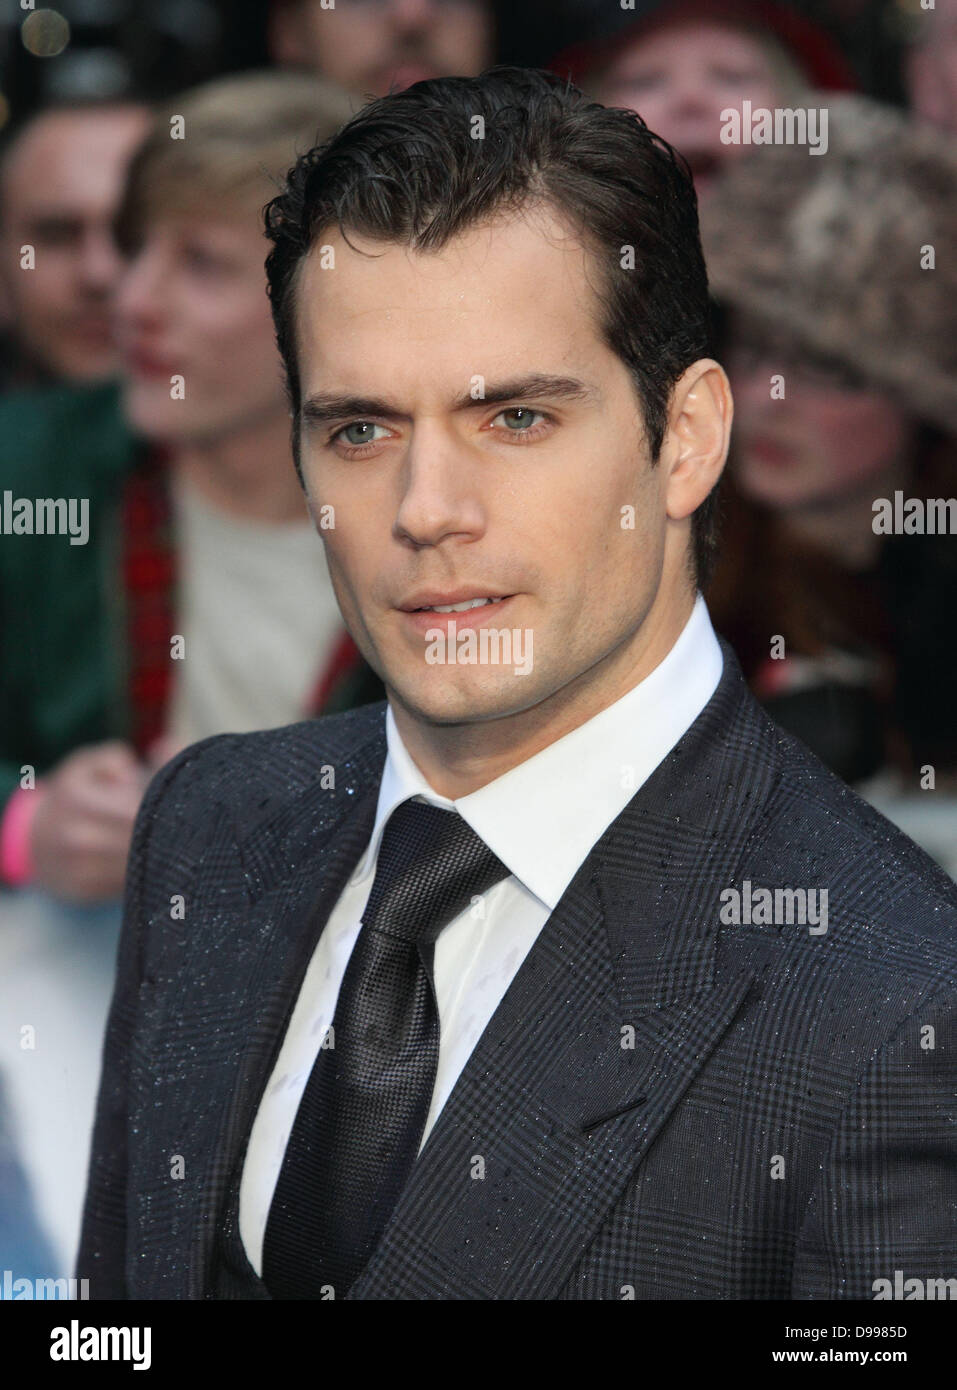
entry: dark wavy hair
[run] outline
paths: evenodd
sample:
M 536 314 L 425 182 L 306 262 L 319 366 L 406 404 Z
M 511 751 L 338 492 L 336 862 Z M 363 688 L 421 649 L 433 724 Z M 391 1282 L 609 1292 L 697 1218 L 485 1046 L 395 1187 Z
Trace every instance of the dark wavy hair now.
M 652 463 L 658 462 L 674 386 L 685 369 L 701 357 L 713 356 L 713 326 L 694 186 L 687 162 L 634 112 L 595 103 L 569 81 L 547 71 L 499 65 L 477 76 L 430 79 L 370 101 L 332 138 L 300 157 L 288 176 L 285 189 L 265 208 L 266 232 L 273 244 L 266 263 L 272 311 L 293 414 L 293 451 L 300 482 L 299 419 L 301 396 L 295 334 L 297 268 L 328 227 L 425 251 L 441 249 L 458 234 L 496 214 L 543 202 L 551 205 L 578 234 L 598 265 L 597 293 L 602 337 L 631 372 L 642 412 Z M 702 588 L 711 574 L 716 546 L 716 495 L 714 490 L 693 515 L 693 574 Z M 632 246 L 634 268 L 623 268 L 624 248 Z

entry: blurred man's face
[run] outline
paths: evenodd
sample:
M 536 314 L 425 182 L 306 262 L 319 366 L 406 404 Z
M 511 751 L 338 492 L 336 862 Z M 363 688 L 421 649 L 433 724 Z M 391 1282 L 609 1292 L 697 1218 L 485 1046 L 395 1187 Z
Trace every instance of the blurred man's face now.
M 690 162 L 699 198 L 707 192 L 721 167 L 748 152 L 748 146 L 723 144 L 720 137 L 722 126 L 721 112 L 732 107 L 740 111 L 745 98 L 755 107 L 773 108 L 783 100 L 769 59 L 762 45 L 743 31 L 719 25 L 696 22 L 666 27 L 634 42 L 606 70 L 596 88 L 598 99 L 605 104 L 637 110 L 650 129 L 674 146 Z
M 121 280 L 117 298 L 118 322 L 127 415 L 133 427 L 149 438 L 169 444 L 209 444 L 242 430 L 253 430 L 287 411 L 265 284 L 263 242 L 254 205 L 245 210 L 212 218 L 204 211 L 159 218 L 148 228 L 145 239 Z
M 733 471 L 740 490 L 752 500 L 781 511 L 843 501 L 875 488 L 889 469 L 897 467 L 910 444 L 913 427 L 906 413 L 883 392 L 787 347 L 751 346 L 762 341 L 759 331 L 741 317 L 725 359 L 736 405 Z M 772 377 L 784 376 L 785 398 L 772 398 Z
M 486 0 L 341 0 L 332 8 L 324 8 L 318 0 L 282 0 L 272 16 L 272 45 L 275 58 L 282 64 L 311 66 L 320 74 L 362 94 L 385 95 L 392 86 L 402 90 L 416 81 L 441 76 L 476 75 L 493 61 L 492 18 Z
M 604 690 L 608 703 L 635 684 L 641 664 L 674 620 L 691 593 L 684 567 L 691 521 L 669 518 L 681 488 L 670 477 L 670 433 L 658 467 L 651 466 L 639 404 L 627 368 L 598 336 L 593 272 L 580 245 L 553 214 L 541 211 L 465 232 L 440 252 L 425 254 L 348 234 L 363 256 L 331 229 L 319 241 L 335 248 L 335 268 L 324 268 L 316 247 L 302 264 L 296 295 L 302 395 L 301 458 L 311 512 L 335 519 L 320 530 L 342 614 L 359 647 L 411 718 L 441 724 L 484 722 L 545 705 L 557 713 Z M 496 664 L 428 664 L 429 629 L 448 635 L 492 627 L 532 635 L 533 668 L 526 675 Z M 489 597 L 493 604 L 450 615 L 413 609 Z M 633 508 L 634 529 L 622 528 L 623 508 Z
M 52 112 L 37 119 L 8 154 L 0 191 L 0 275 L 12 331 L 29 362 L 58 377 L 81 382 L 106 378 L 116 370 L 117 360 L 112 331 L 111 301 L 122 265 L 112 232 L 112 220 L 120 198 L 127 161 L 148 126 L 147 114 L 134 106 L 98 110 Z M 24 247 L 33 247 L 34 268 L 22 268 Z

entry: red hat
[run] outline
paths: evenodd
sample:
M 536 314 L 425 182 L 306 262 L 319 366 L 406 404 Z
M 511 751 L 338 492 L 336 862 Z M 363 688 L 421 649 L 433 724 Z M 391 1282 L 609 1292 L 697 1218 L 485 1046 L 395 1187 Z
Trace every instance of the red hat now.
M 613 33 L 597 38 L 578 42 L 563 49 L 547 66 L 561 76 L 568 75 L 577 86 L 620 51 L 623 45 L 670 25 L 692 20 L 703 20 L 767 33 L 776 39 L 802 71 L 809 85 L 819 90 L 856 91 L 860 87 L 851 67 L 835 41 L 822 29 L 808 19 L 774 0 L 670 0 L 669 4 L 663 0 L 652 10 L 636 17 Z

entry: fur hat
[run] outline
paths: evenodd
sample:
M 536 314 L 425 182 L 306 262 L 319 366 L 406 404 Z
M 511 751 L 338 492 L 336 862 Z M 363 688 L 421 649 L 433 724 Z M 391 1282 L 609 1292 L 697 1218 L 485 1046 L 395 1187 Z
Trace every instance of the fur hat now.
M 894 394 L 915 415 L 957 432 L 957 150 L 951 137 L 868 98 L 852 95 L 825 96 L 808 90 L 803 104 L 828 110 L 827 148 L 819 154 L 800 144 L 757 144 L 723 175 L 701 207 L 701 231 L 712 294 L 721 303 L 765 324 L 775 339 L 850 367 L 859 377 Z

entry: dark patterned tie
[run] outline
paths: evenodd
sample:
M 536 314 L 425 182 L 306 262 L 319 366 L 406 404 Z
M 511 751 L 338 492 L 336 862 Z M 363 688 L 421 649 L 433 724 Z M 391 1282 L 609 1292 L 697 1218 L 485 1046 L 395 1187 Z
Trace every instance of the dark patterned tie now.
M 264 1237 L 263 1279 L 274 1299 L 318 1299 L 329 1285 L 337 1299 L 344 1296 L 373 1253 L 416 1159 L 432 1099 L 439 1051 L 439 1020 L 432 975 L 434 943 L 441 930 L 479 895 L 510 874 L 507 868 L 457 813 L 410 799 L 393 810 L 383 833 L 373 885 L 337 1000 L 330 1046 L 320 1048 L 294 1123 L 271 1204 Z

